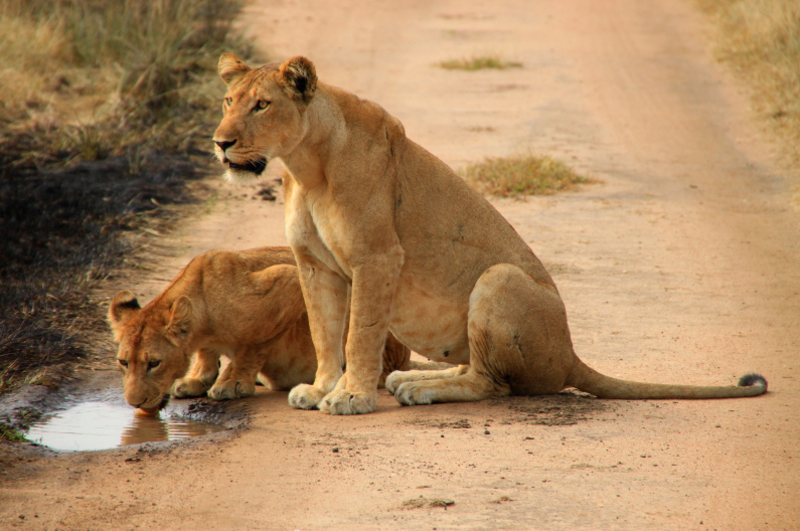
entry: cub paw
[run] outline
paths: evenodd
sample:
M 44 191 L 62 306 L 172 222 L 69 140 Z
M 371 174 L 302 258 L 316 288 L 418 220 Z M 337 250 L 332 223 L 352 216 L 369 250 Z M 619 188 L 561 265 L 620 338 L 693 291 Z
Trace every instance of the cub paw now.
M 181 378 L 174 382 L 171 392 L 172 396 L 179 398 L 197 397 L 205 395 L 205 394 L 211 386 L 200 379 L 190 378 Z
M 215 383 L 208 392 L 208 396 L 215 400 L 237 399 L 253 395 L 255 392 L 255 384 L 253 383 L 240 380 L 225 380 L 225 381 Z
M 424 387 L 415 382 L 406 382 L 398 386 L 394 394 L 397 401 L 402 405 L 427 405 L 433 403 L 433 398 L 431 390 Z
M 293 407 L 299 409 L 314 409 L 323 398 L 325 393 L 312 385 L 306 384 L 299 384 L 290 391 L 288 398 L 289 404 Z
M 355 393 L 344 390 L 336 390 L 324 397 L 318 406 L 320 410 L 326 413 L 337 415 L 366 414 L 374 411 L 376 402 L 376 393 L 355 392 Z

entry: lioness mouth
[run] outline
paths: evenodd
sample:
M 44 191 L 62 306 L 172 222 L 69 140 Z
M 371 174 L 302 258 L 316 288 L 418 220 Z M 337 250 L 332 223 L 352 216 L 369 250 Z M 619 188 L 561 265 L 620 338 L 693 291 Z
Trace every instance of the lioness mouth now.
M 259 175 L 264 171 L 267 165 L 268 161 L 264 158 L 249 162 L 245 164 L 237 164 L 230 161 L 228 163 L 230 168 L 236 170 L 249 172 L 254 174 Z

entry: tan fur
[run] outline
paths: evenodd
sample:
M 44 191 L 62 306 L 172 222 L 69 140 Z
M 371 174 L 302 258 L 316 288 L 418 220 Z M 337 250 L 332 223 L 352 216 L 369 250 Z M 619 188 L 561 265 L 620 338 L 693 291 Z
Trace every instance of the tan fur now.
M 228 84 L 224 116 L 214 136 L 220 161 L 229 165 L 228 176 L 246 177 L 270 158 L 279 158 L 284 165 L 287 236 L 296 257 L 319 362 L 314 384 L 297 386 L 289 395 L 291 405 L 341 414 L 370 412 L 374 409 L 382 348 L 388 329 L 405 344 L 430 359 L 463 365 L 443 372 L 394 373 L 385 383 L 403 405 L 477 399 L 500 395 L 554 393 L 571 385 L 602 397 L 631 398 L 665 397 L 684 398 L 744 396 L 764 393 L 767 385 L 704 387 L 639 384 L 607 378 L 586 367 L 573 351 L 563 303 L 551 278 L 535 255 L 500 214 L 446 165 L 406 137 L 402 124 L 378 105 L 318 81 L 313 64 L 303 57 L 253 70 L 229 53 L 220 59 L 220 74 Z M 349 370 L 341 379 L 342 341 L 348 304 L 351 314 L 346 352 Z
M 109 309 L 109 318 L 116 340 L 120 343 L 117 357 L 124 380 L 124 393 L 129 404 L 146 410 L 164 406 L 168 393 L 180 398 L 206 394 L 215 399 L 234 399 L 254 394 L 256 378 L 273 390 L 288 390 L 299 383 L 313 383 L 317 362 L 294 258 L 290 248 L 255 248 L 247 251 L 212 251 L 194 258 L 159 296 L 142 309 L 131 291 L 122 291 L 115 296 Z M 386 341 L 384 378 L 392 370 L 417 366 L 409 361 L 410 351 L 390 335 Z M 231 361 L 219 375 L 220 355 L 226 355 Z

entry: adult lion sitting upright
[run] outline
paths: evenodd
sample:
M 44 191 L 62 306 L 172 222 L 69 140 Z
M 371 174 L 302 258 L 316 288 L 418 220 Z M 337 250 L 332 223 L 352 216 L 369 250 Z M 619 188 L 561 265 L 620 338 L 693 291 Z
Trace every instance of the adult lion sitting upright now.
M 389 329 L 404 344 L 430 359 L 462 365 L 445 371 L 414 371 L 390 374 L 385 385 L 402 405 L 478 400 L 493 396 L 555 393 L 571 386 L 604 398 L 712 398 L 752 396 L 766 392 L 766 380 L 754 374 L 743 378 L 738 386 L 710 387 L 636 383 L 607 377 L 586 366 L 573 351 L 564 305 L 550 276 L 535 255 L 501 215 L 440 160 L 407 138 L 401 123 L 376 104 L 318 81 L 313 64 L 303 56 L 253 70 L 231 53 L 221 56 L 218 72 L 229 87 L 223 105 L 224 117 L 214 135 L 217 156 L 228 168 L 229 179 L 260 174 L 272 157 L 283 161 L 287 235 L 298 264 L 319 366 L 313 385 L 299 385 L 290 392 L 289 401 L 295 408 L 317 408 L 333 414 L 368 413 L 375 407 L 383 344 Z M 349 285 L 351 289 L 349 334 L 346 346 L 347 372 L 342 376 L 342 346 Z

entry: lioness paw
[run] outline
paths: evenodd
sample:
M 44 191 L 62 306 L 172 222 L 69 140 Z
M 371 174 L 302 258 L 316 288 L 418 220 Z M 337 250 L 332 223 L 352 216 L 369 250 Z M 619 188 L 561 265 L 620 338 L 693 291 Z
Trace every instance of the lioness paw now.
M 255 384 L 241 380 L 227 380 L 215 383 L 208 392 L 208 396 L 215 400 L 237 399 L 253 395 L 255 392 Z
M 389 393 L 394 394 L 397 388 L 405 381 L 403 377 L 404 375 L 403 371 L 394 371 L 386 377 L 385 384 L 385 388 Z
M 336 390 L 324 397 L 319 404 L 319 409 L 324 412 L 335 415 L 345 415 L 371 413 L 375 408 L 376 398 L 376 393 L 370 393 L 358 392 L 354 393 L 344 390 Z
M 299 409 L 314 409 L 319 403 L 325 395 L 325 393 L 312 385 L 306 384 L 299 384 L 290 391 L 288 398 L 289 404 L 293 407 Z
M 433 390 L 427 387 L 422 386 L 415 382 L 406 382 L 398 386 L 394 395 L 397 401 L 402 405 L 425 405 L 433 403 Z

